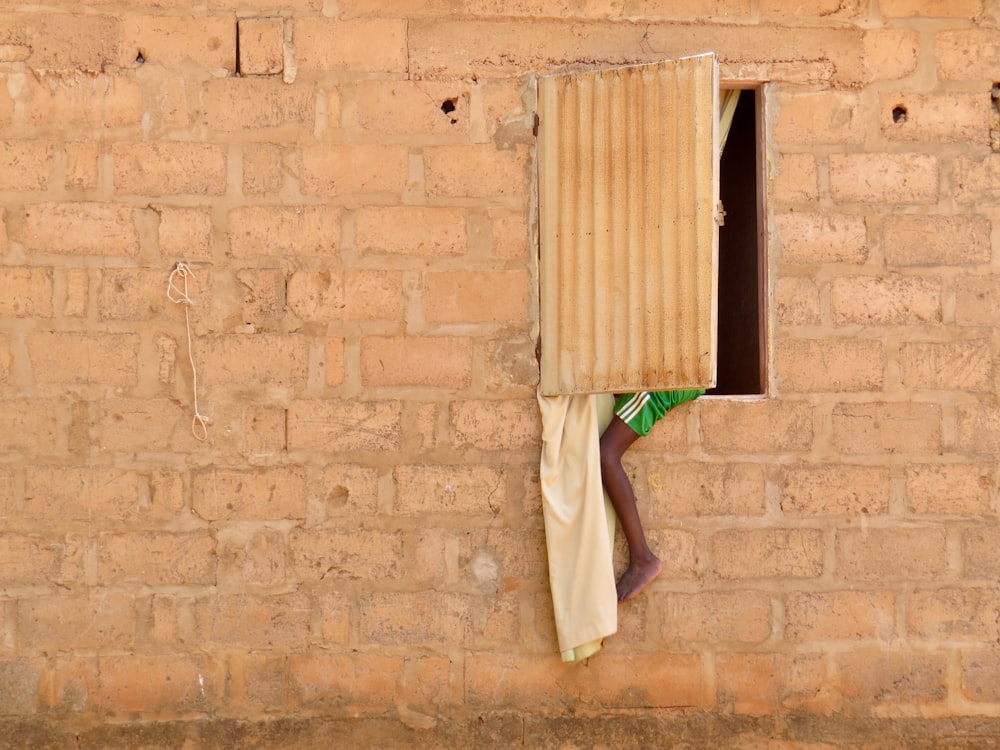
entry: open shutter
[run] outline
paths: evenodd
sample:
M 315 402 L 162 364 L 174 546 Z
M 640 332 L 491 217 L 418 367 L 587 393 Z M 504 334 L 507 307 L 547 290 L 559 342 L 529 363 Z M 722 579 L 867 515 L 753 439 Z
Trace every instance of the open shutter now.
M 708 387 L 715 385 L 718 267 L 718 63 L 713 53 L 659 63 L 539 78 L 539 146 L 541 393 L 548 395 Z

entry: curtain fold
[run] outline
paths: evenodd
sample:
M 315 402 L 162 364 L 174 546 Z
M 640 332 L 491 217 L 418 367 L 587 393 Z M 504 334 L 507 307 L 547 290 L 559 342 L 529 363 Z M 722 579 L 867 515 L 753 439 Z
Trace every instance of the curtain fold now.
M 613 408 L 613 396 L 591 394 L 556 396 L 544 396 L 539 392 L 538 399 L 542 417 L 542 443 L 540 478 L 550 583 L 559 647 L 563 662 L 578 662 L 600 650 L 602 639 L 617 631 L 617 597 L 612 556 L 616 516 L 604 492 L 600 473 L 599 436 L 610 420 Z

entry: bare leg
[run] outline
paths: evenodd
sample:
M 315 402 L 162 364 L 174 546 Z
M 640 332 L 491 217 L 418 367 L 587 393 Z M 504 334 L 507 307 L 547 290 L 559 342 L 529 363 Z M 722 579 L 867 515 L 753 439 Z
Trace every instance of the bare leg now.
M 621 462 L 623 454 L 638 439 L 638 435 L 618 417 L 614 416 L 601 438 L 600 446 L 602 481 L 622 526 L 629 550 L 629 565 L 617 583 L 618 601 L 623 602 L 632 599 L 659 575 L 663 567 L 662 563 L 653 553 L 647 543 L 637 509 L 633 488 Z

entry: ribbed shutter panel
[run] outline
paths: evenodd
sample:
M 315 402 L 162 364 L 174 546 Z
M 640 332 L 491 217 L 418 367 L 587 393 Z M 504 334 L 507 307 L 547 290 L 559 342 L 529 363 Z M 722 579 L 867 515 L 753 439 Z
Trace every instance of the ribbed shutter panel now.
M 712 54 L 665 62 L 542 78 L 539 82 L 539 146 L 541 389 L 545 395 L 704 387 L 714 386 L 716 366 L 718 149 L 718 64 Z

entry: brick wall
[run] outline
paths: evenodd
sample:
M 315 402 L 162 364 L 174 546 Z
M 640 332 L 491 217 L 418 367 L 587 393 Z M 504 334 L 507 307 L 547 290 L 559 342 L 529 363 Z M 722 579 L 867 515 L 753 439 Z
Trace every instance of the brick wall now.
M 126 746 L 329 746 L 330 740 L 443 746 L 662 745 L 663 732 L 683 732 L 689 747 L 781 748 L 900 747 L 945 735 L 956 749 L 996 736 L 1000 710 L 997 354 L 1000 115 L 991 94 L 1000 76 L 1000 7 L 991 0 L 583 0 L 510 2 L 410 0 L 43 0 L 0 7 L 0 721 L 0 747 L 62 746 L 76 736 Z M 726 81 L 765 82 L 770 399 L 698 401 L 662 424 L 627 457 L 651 538 L 667 572 L 644 596 L 621 609 L 619 633 L 584 667 L 559 663 L 548 590 L 537 471 L 540 424 L 535 404 L 537 311 L 532 243 L 533 74 L 646 60 L 716 50 Z M 179 260 L 189 264 L 190 307 L 167 299 L 168 278 Z M 207 439 L 198 440 L 187 321 Z

